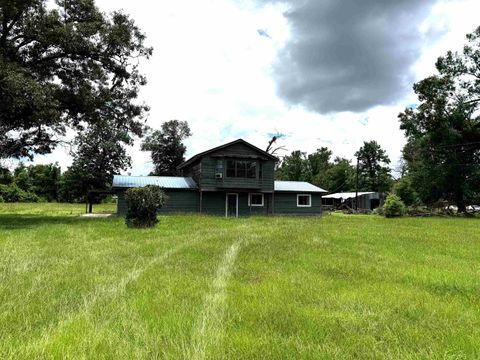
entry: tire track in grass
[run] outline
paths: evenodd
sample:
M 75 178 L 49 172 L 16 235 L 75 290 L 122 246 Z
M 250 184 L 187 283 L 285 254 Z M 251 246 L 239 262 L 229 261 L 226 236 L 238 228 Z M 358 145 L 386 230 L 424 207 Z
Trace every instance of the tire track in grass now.
M 69 313 L 53 327 L 46 329 L 41 336 L 34 339 L 27 345 L 25 349 L 27 353 L 38 350 L 48 344 L 49 339 L 56 333 L 59 333 L 78 318 L 83 315 L 87 315 L 94 307 L 98 300 L 108 298 L 112 299 L 124 292 L 129 284 L 134 282 L 145 272 L 153 266 L 161 264 L 168 260 L 172 256 L 189 246 L 194 245 L 197 241 L 188 242 L 166 251 L 152 259 L 144 266 L 139 268 L 135 268 L 124 276 L 118 282 L 105 286 L 99 286 L 92 291 L 89 296 L 84 298 L 83 306 L 75 311 Z
M 222 261 L 217 269 L 216 274 L 211 287 L 210 293 L 206 296 L 201 317 L 197 323 L 193 335 L 191 348 L 186 351 L 185 358 L 198 360 L 205 359 L 208 349 L 214 347 L 220 343 L 223 333 L 222 324 L 225 312 L 226 288 L 227 282 L 232 272 L 236 258 L 243 242 L 239 241 L 230 246 L 223 257 Z

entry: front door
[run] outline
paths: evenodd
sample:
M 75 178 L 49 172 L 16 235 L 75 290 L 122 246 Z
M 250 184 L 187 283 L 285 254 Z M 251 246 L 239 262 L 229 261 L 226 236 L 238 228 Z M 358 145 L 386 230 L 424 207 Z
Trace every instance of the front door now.
M 226 217 L 238 217 L 238 194 L 236 193 L 227 193 L 226 196 Z

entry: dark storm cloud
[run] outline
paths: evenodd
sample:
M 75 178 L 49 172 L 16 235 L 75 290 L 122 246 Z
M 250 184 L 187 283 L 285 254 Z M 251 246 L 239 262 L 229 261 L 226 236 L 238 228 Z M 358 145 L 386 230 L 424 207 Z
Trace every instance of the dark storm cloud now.
M 279 95 L 291 104 L 300 104 L 311 110 L 322 113 L 342 111 L 363 111 L 373 106 L 390 104 L 403 95 L 412 87 L 411 67 L 418 58 L 424 38 L 418 29 L 436 0 L 309 0 L 303 1 L 289 0 L 290 10 L 285 13 L 291 27 L 292 37 L 285 47 L 279 54 L 274 73 Z

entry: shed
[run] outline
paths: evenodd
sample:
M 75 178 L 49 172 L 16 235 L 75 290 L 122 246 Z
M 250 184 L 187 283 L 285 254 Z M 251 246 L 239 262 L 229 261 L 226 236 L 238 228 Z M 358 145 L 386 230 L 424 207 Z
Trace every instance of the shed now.
M 336 193 L 323 196 L 322 201 L 323 205 L 330 206 L 337 208 L 345 205 L 351 208 L 355 207 L 356 192 L 342 192 L 340 193 Z M 372 210 L 376 208 L 380 205 L 380 193 L 376 192 L 358 192 L 358 210 Z

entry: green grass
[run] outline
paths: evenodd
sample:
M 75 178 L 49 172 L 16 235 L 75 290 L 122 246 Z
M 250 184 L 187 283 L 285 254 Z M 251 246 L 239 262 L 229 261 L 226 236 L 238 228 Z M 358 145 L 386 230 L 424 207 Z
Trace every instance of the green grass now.
M 187 215 L 162 217 L 156 229 L 127 229 L 122 218 L 79 218 L 83 205 L 45 204 L 0 204 L 0 359 L 81 358 L 130 359 L 134 358 L 201 359 L 299 359 L 363 358 L 422 359 L 426 358 L 467 359 L 480 358 L 480 221 L 476 219 L 427 219 L 413 218 L 387 219 L 371 216 L 326 216 L 322 218 L 258 217 L 240 219 Z

